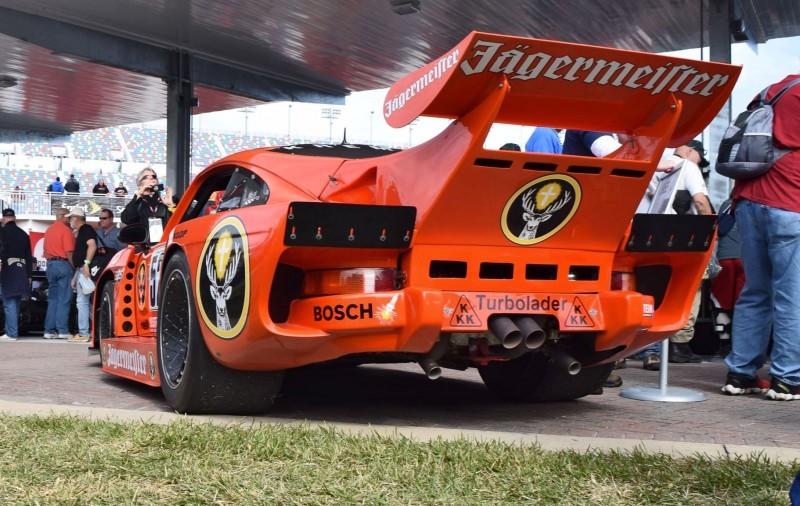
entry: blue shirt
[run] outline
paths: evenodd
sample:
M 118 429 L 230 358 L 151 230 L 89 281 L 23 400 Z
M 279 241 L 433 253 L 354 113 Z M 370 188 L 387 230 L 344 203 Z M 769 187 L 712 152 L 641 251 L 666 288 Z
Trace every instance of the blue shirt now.
M 528 140 L 525 146 L 525 151 L 529 152 L 562 154 L 562 146 L 554 129 L 545 127 L 536 127 L 534 131 Z

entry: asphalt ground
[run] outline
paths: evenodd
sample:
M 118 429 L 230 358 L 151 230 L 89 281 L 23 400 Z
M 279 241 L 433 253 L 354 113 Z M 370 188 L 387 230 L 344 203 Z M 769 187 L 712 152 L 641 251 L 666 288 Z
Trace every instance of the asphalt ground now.
M 495 398 L 486 390 L 475 370 L 455 371 L 445 369 L 442 378 L 431 382 L 416 364 L 370 365 L 348 368 L 313 368 L 294 371 L 287 376 L 281 396 L 266 417 L 188 417 L 218 423 L 299 423 L 335 425 L 347 431 L 404 434 L 414 438 L 465 437 L 540 444 L 544 449 L 638 449 L 680 454 L 702 453 L 719 456 L 758 453 L 781 460 L 800 460 L 800 402 L 768 401 L 762 395 L 726 396 L 720 392 L 727 369 L 718 360 L 696 364 L 669 364 L 669 386 L 704 393 L 706 400 L 699 402 L 655 402 L 621 398 L 619 391 L 632 386 L 659 387 L 659 373 L 641 369 L 641 362 L 628 359 L 628 368 L 617 371 L 624 379 L 622 388 L 606 388 L 604 393 L 569 402 L 530 404 L 506 403 Z M 158 423 L 184 417 L 171 412 L 160 390 L 101 372 L 99 355 L 90 355 L 85 345 L 24 336 L 16 342 L 0 342 L 0 411 L 18 414 L 68 413 L 100 419 L 146 420 Z

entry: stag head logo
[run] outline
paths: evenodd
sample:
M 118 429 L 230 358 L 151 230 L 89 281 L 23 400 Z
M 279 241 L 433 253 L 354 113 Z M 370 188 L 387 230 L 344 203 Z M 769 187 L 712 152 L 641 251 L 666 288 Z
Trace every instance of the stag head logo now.
M 545 240 L 557 232 L 572 218 L 578 207 L 581 197 L 580 187 L 576 180 L 569 176 L 558 174 L 553 174 L 535 180 L 518 189 L 508 200 L 502 214 L 502 227 L 504 235 L 514 243 L 524 245 L 534 244 Z
M 244 326 L 248 313 L 250 290 L 248 241 L 242 222 L 238 218 L 229 217 L 224 219 L 213 228 L 207 239 L 201 256 L 197 279 L 196 296 L 202 318 L 211 331 L 221 338 L 230 339 L 239 334 Z

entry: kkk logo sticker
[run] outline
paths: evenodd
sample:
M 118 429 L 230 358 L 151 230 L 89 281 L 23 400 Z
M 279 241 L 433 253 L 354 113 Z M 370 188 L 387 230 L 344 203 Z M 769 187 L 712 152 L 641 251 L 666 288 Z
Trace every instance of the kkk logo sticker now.
M 568 175 L 552 174 L 537 179 L 518 189 L 509 199 L 504 207 L 501 219 L 501 225 L 504 235 L 512 242 L 522 245 L 532 245 L 543 241 L 552 236 L 568 223 L 577 210 L 581 199 L 581 190 L 577 181 Z
M 201 254 L 196 277 L 196 297 L 202 318 L 209 329 L 220 338 L 229 339 L 236 337 L 241 331 L 246 321 L 249 307 L 250 285 L 250 275 L 248 241 L 243 223 L 237 217 L 227 217 L 218 223 L 212 230 L 206 240 Z

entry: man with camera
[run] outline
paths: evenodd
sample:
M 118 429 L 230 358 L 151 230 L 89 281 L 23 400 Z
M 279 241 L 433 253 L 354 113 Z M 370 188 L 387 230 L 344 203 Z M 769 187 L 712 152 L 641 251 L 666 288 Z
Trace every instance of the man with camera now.
M 145 225 L 150 230 L 150 241 L 155 243 L 159 240 L 172 211 L 176 205 L 171 188 L 158 183 L 158 179 L 154 170 L 148 167 L 141 170 L 137 178 L 138 186 L 131 201 L 126 206 L 120 216 L 122 222 L 127 225 L 138 223 Z

